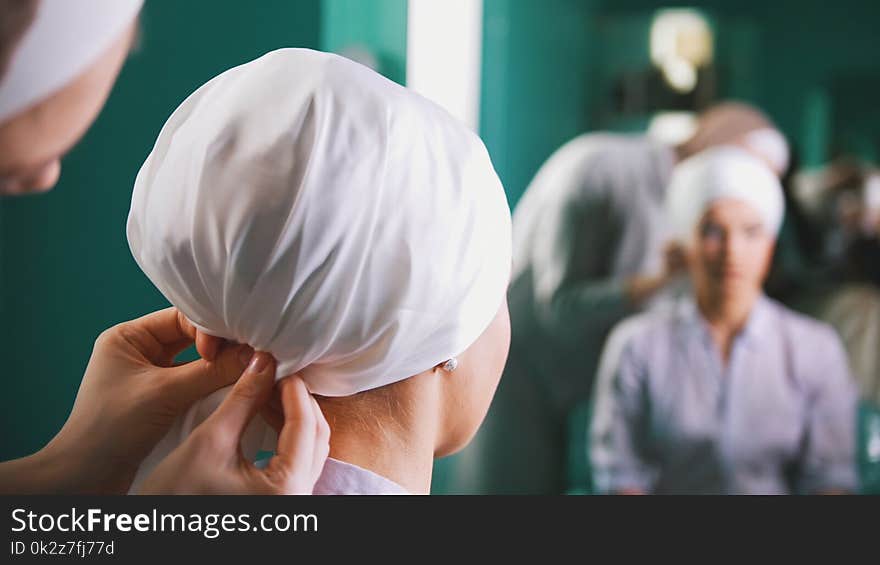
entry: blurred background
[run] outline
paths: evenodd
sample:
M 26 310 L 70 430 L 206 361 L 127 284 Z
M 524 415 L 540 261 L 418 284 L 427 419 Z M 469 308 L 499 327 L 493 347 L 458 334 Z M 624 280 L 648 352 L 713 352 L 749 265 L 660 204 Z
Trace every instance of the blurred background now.
M 65 422 L 96 335 L 111 325 L 166 306 L 166 302 L 135 265 L 128 250 L 124 230 L 134 178 L 166 118 L 190 92 L 217 73 L 279 47 L 310 47 L 344 54 L 438 101 L 476 130 L 485 141 L 513 208 L 546 157 L 569 139 L 592 130 L 631 132 L 648 130 L 673 142 L 687 136 L 695 112 L 718 100 L 733 98 L 756 104 L 773 119 L 792 144 L 804 193 L 832 190 L 845 195 L 837 205 L 880 206 L 876 176 L 872 176 L 880 147 L 880 48 L 877 41 L 880 3 L 875 0 L 785 0 L 695 1 L 684 5 L 648 0 L 272 0 L 249 4 L 227 0 L 173 2 L 146 1 L 138 46 L 127 63 L 103 113 L 82 142 L 66 157 L 59 187 L 44 196 L 0 200 L 0 312 L 7 387 L 0 399 L 3 431 L 0 460 L 26 455 L 42 447 Z M 858 455 L 864 491 L 880 492 L 880 415 L 869 385 L 863 386 Z M 585 444 L 588 407 L 574 418 L 569 472 L 571 492 L 591 491 Z M 789 299 L 809 254 L 834 238 L 825 239 L 785 256 L 787 275 L 779 278 L 778 296 Z M 433 491 L 446 491 L 444 461 L 438 461 Z M 869 364 L 864 380 L 876 383 L 880 364 Z M 788 233 L 797 235 L 797 226 L 787 217 Z M 876 352 L 880 347 L 876 340 L 867 349 Z M 787 301 L 797 307 L 803 296 Z

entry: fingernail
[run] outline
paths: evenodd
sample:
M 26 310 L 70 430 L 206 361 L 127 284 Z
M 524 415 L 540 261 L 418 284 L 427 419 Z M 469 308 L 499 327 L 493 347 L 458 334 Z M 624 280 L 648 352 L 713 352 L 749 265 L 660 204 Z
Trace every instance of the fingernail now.
M 254 355 L 253 349 L 248 346 L 244 346 L 239 349 L 238 357 L 240 361 L 242 366 L 247 366 L 252 359 Z
M 270 357 L 268 353 L 262 352 L 257 352 L 253 357 L 250 364 L 249 369 L 252 373 L 260 374 L 266 369 L 269 363 Z

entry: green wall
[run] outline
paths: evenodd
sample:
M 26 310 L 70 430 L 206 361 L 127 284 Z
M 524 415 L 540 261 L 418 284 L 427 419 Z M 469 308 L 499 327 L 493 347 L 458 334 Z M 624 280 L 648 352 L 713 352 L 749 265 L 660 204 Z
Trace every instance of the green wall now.
M 0 200 L 0 313 L 2 317 L 4 390 L 0 398 L 1 460 L 23 455 L 40 448 L 60 427 L 67 417 L 96 335 L 113 324 L 165 306 L 166 302 L 137 268 L 128 249 L 124 230 L 134 178 L 166 118 L 190 92 L 217 73 L 276 48 L 293 46 L 318 47 L 320 8 L 319 0 L 266 0 L 256 3 L 199 0 L 190 2 L 147 1 L 142 20 L 141 48 L 128 60 L 102 114 L 83 140 L 64 161 L 60 184 L 47 195 Z
M 358 46 L 368 49 L 378 61 L 379 66 L 378 70 L 387 77 L 401 84 L 405 84 L 406 64 L 407 0 L 323 0 L 321 4 L 322 9 L 320 46 L 322 50 L 339 53 L 352 46 Z
M 653 12 L 659 8 L 684 6 L 702 8 L 717 26 L 717 59 L 722 71 L 720 96 L 748 100 L 765 109 L 796 144 L 805 165 L 814 166 L 826 161 L 834 147 L 876 158 L 880 134 L 880 109 L 874 101 L 880 81 L 880 44 L 877 40 L 876 22 L 880 20 L 880 3 L 875 0 L 840 0 L 832 6 L 821 0 L 739 0 L 694 0 L 680 3 L 651 0 L 484 0 L 484 48 L 480 131 L 514 206 L 542 162 L 563 142 L 581 132 L 604 127 L 627 130 L 645 126 L 648 117 L 626 121 L 604 120 L 601 109 L 609 91 L 611 78 L 622 70 L 649 66 L 648 35 Z
M 563 143 L 587 129 L 593 70 L 591 56 L 595 43 L 588 31 L 594 2 L 577 0 L 485 0 L 483 20 L 484 37 L 481 87 L 480 132 L 513 207 L 544 160 Z M 458 460 L 453 456 L 435 462 L 432 493 L 448 493 L 449 475 Z
M 727 84 L 721 95 L 741 98 L 756 103 L 769 113 L 802 152 L 802 162 L 808 166 L 815 166 L 827 160 L 832 145 L 859 151 L 867 156 L 876 152 L 880 134 L 880 111 L 875 103 L 876 91 L 871 89 L 880 83 L 880 44 L 877 40 L 876 22 L 880 21 L 880 3 L 875 0 L 842 0 L 832 3 L 821 0 L 742 0 L 735 2 L 724 0 L 695 0 L 681 3 L 650 0 L 604 0 L 599 14 L 604 17 L 636 16 L 648 14 L 661 7 L 682 5 L 704 9 L 723 23 L 719 32 L 719 55 L 728 66 Z M 618 49 L 627 50 L 632 46 L 618 44 Z M 729 68 L 734 60 L 737 67 Z
M 510 205 L 514 206 L 540 165 L 559 145 L 587 129 L 592 77 L 591 50 L 595 44 L 588 31 L 595 2 L 588 0 L 545 0 L 541 1 L 503 0 L 484 0 L 484 39 L 481 90 L 480 132 L 508 194 Z

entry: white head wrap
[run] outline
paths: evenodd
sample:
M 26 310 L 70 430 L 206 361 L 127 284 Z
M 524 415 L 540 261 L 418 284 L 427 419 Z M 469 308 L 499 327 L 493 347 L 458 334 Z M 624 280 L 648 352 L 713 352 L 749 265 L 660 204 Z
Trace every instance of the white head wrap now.
M 34 20 L 16 47 L 7 72 L 0 80 L 0 123 L 45 99 L 83 73 L 127 28 L 134 20 L 144 0 L 40 0 Z
M 299 371 L 313 393 L 341 397 L 392 383 L 423 372 L 466 350 L 493 321 L 507 288 L 511 265 L 511 216 L 504 192 L 481 140 L 439 107 L 362 66 L 339 56 L 302 49 L 282 49 L 220 74 L 187 98 L 169 119 L 136 179 L 128 225 L 128 238 L 135 260 L 160 291 L 202 331 L 271 352 L 279 362 L 278 377 Z
M 731 146 L 719 146 L 701 152 L 683 161 L 674 168 L 667 193 L 666 207 L 669 220 L 675 236 L 682 241 L 690 241 L 699 222 L 710 205 L 717 200 L 728 198 L 743 201 L 759 212 L 766 230 L 775 237 L 780 229 L 784 212 L 784 198 L 782 188 L 777 177 L 762 160 L 742 148 Z

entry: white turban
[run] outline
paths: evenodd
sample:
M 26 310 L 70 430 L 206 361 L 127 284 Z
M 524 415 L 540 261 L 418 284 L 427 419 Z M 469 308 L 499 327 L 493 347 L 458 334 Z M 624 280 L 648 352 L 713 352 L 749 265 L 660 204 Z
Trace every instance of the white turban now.
M 34 20 L 16 47 L 6 74 L 0 80 L 0 123 L 42 101 L 86 71 L 133 22 L 144 0 L 40 0 Z
M 302 49 L 282 49 L 220 74 L 187 98 L 168 120 L 136 179 L 127 229 L 130 246 L 137 263 L 168 300 L 202 331 L 270 352 L 278 361 L 278 378 L 299 371 L 313 394 L 345 396 L 406 379 L 461 353 L 475 341 L 494 318 L 506 291 L 511 265 L 511 218 L 503 189 L 480 139 L 438 106 L 358 64 L 338 56 Z
M 666 203 L 667 215 L 675 237 L 685 242 L 690 241 L 698 224 L 711 204 L 720 199 L 734 199 L 747 203 L 760 214 L 765 230 L 775 237 L 780 229 L 784 212 L 784 195 L 778 179 L 765 162 L 744 149 L 732 146 L 717 146 L 703 151 L 683 161 L 674 168 L 667 192 Z

